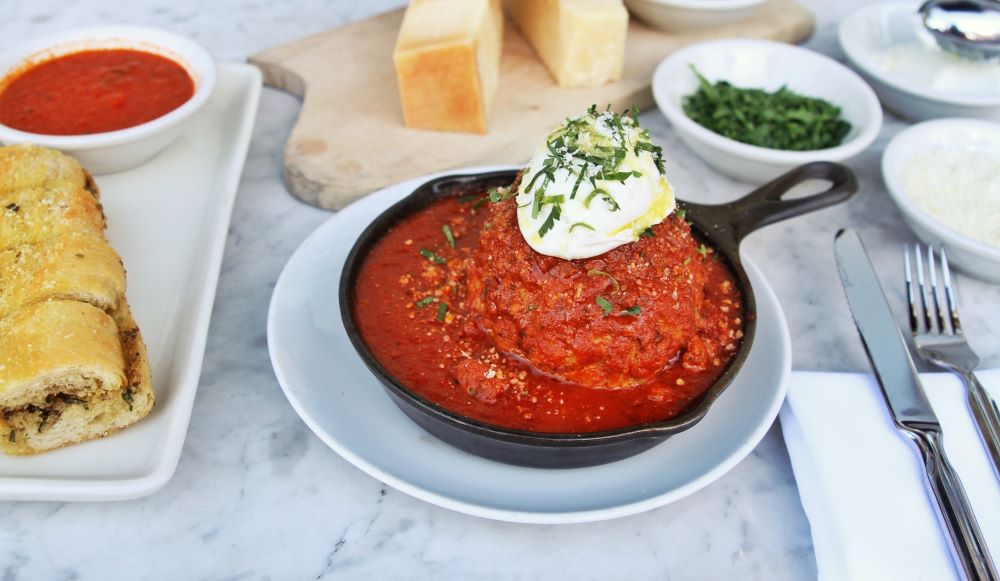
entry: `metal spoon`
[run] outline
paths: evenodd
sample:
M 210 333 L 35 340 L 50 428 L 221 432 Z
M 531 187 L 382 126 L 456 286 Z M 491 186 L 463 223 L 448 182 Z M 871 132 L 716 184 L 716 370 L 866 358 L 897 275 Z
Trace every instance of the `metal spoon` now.
M 926 29 L 931 33 L 940 47 L 945 50 L 973 60 L 991 59 L 1000 57 L 1000 2 L 985 0 L 929 0 L 920 7 L 918 12 Z

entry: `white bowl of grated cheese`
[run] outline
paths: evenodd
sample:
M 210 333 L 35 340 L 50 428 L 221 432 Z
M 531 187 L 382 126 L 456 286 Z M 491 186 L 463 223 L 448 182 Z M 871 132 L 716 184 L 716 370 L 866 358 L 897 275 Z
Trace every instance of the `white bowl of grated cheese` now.
M 920 239 L 929 244 L 946 244 L 948 251 L 949 262 L 971 276 L 993 282 L 1000 282 L 1000 123 L 968 119 L 942 119 L 917 124 L 899 133 L 887 146 L 882 159 L 882 171 L 888 190 L 910 226 Z

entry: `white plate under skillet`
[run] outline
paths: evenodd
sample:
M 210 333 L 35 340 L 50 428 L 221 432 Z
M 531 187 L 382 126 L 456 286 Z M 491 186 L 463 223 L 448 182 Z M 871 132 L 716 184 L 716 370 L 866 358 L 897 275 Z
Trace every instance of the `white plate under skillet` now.
M 786 390 L 786 382 L 790 369 L 790 342 L 784 317 L 775 295 L 757 268 L 748 259 L 743 261 L 756 295 L 758 310 L 757 337 L 742 371 L 696 426 L 637 456 L 602 466 L 574 469 L 538 469 L 507 465 L 468 454 L 434 438 L 408 419 L 394 404 L 357 355 L 346 334 L 338 304 L 338 285 L 345 258 L 360 233 L 375 217 L 433 175 L 389 187 L 360 200 L 330 218 L 301 245 L 287 263 L 274 290 L 268 317 L 268 343 L 272 364 L 284 392 L 298 414 L 321 440 L 351 463 L 377 479 L 422 500 L 463 513 L 500 520 L 530 523 L 565 523 L 594 521 L 634 514 L 670 503 L 699 490 L 731 469 L 757 445 L 775 419 Z M 471 168 L 446 172 L 450 174 L 473 173 L 504 168 Z
M 152 413 L 141 422 L 113 436 L 30 457 L 0 456 L 0 500 L 121 500 L 150 495 L 164 486 L 174 473 L 182 449 L 199 380 L 211 312 L 231 214 L 256 115 L 262 80 L 257 68 L 241 64 L 219 65 L 216 89 L 205 108 L 194 117 L 175 142 L 149 162 L 128 171 L 96 177 L 108 223 L 107 236 L 127 267 L 127 296 L 148 348 L 156 400 Z

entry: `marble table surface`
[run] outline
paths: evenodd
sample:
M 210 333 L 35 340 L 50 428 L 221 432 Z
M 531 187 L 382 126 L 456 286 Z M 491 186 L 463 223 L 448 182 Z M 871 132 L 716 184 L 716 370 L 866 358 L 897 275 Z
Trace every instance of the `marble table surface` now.
M 162 491 L 146 499 L 114 503 L 0 503 L 0 577 L 5 581 L 44 579 L 265 579 L 390 578 L 533 579 L 809 579 L 817 575 L 809 531 L 777 423 L 751 455 L 716 482 L 686 499 L 647 513 L 606 522 L 561 526 L 528 526 L 489 521 L 448 511 L 407 496 L 362 473 L 322 444 L 297 417 L 281 392 L 268 361 L 265 331 L 267 304 L 281 267 L 300 242 L 331 214 L 298 202 L 287 193 L 281 181 L 282 148 L 300 107 L 297 98 L 267 88 L 263 98 L 230 229 L 199 390 L 184 450 L 175 476 Z M 860 176 L 862 192 L 846 205 L 768 228 L 748 238 L 744 251 L 762 268 L 781 300 L 793 338 L 795 369 L 860 372 L 868 367 L 838 283 L 832 251 L 833 232 L 847 224 L 861 231 L 885 280 L 900 277 L 900 246 L 913 239 L 884 189 L 878 164 L 886 142 L 907 124 L 888 114 L 880 137 L 870 149 L 848 163 Z M 244 61 L 251 53 L 403 4 L 400 0 L 214 0 L 132 0 L 36 0 L 6 5 L 0 50 L 41 33 L 82 25 L 119 22 L 155 25 L 188 35 L 205 45 L 219 61 Z M 643 114 L 642 121 L 665 148 L 673 182 L 682 197 L 707 201 L 730 200 L 749 188 L 716 175 L 680 143 L 656 110 Z M 964 317 L 970 339 L 990 367 L 1000 366 L 999 288 L 960 275 Z M 836 23 L 864 1 L 827 2 L 803 0 L 818 15 L 817 31 L 805 45 L 842 61 L 844 57 L 836 43 Z M 890 299 L 901 314 L 901 289 L 892 287 Z

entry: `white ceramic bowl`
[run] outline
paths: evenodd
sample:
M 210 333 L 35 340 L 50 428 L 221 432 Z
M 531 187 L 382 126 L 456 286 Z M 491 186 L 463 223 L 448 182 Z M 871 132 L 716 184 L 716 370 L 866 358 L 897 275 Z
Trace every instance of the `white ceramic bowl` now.
M 964 235 L 945 225 L 915 203 L 905 191 L 902 184 L 902 175 L 913 156 L 942 149 L 958 151 L 986 151 L 1000 159 L 1000 124 L 988 121 L 968 119 L 940 119 L 911 126 L 894 137 L 887 146 L 882 158 L 882 172 L 888 190 L 912 230 L 924 242 L 935 245 L 944 243 L 947 248 L 949 263 L 972 276 L 1000 284 L 1000 248 L 988 245 Z M 999 216 L 989 216 L 992 221 L 1000 220 Z
M 981 76 L 983 67 L 996 67 L 996 64 L 962 62 L 961 58 L 939 51 L 930 36 L 920 29 L 916 14 L 917 5 L 910 3 L 891 3 L 868 6 L 850 15 L 841 22 L 838 32 L 839 42 L 849 62 L 873 87 L 886 108 L 905 118 L 918 121 L 946 117 L 967 117 L 1000 120 L 1000 91 L 996 85 L 983 84 L 977 91 L 963 90 L 959 84 L 960 79 Z M 928 73 L 935 62 L 954 62 L 961 67 L 951 72 L 934 77 Z M 904 68 L 923 71 L 925 78 L 918 80 L 912 77 L 918 73 L 904 74 L 898 71 Z M 888 47 L 895 46 L 897 51 L 904 44 L 911 47 L 911 52 L 887 54 Z
M 722 26 L 751 16 L 766 0 L 624 0 L 628 10 L 638 18 L 658 29 L 670 32 L 681 32 Z
M 184 123 L 206 103 L 214 88 L 216 77 L 215 65 L 210 55 L 199 45 L 183 37 L 158 29 L 133 26 L 106 26 L 76 29 L 37 38 L 10 49 L 0 55 L 0 80 L 23 63 L 82 50 L 112 48 L 130 48 L 154 53 L 171 59 L 182 65 L 194 80 L 195 90 L 193 97 L 176 109 L 158 118 L 136 126 L 120 130 L 86 135 L 68 136 L 41 135 L 17 130 L 0 124 L 0 141 L 6 144 L 31 143 L 59 150 L 75 157 L 93 174 L 110 173 L 134 167 L 150 159 L 168 145 L 179 135 Z
M 735 179 L 752 183 L 763 183 L 799 165 L 814 161 L 843 161 L 866 149 L 878 135 L 882 122 L 882 111 L 875 93 L 852 71 L 829 58 L 799 47 L 770 41 L 736 39 L 705 42 L 690 46 L 671 55 L 659 65 L 654 75 L 652 86 L 655 101 L 684 143 L 716 170 Z M 709 81 L 726 80 L 736 86 L 758 88 L 774 91 L 785 85 L 802 95 L 821 98 L 841 107 L 842 115 L 853 127 L 840 146 L 812 151 L 784 151 L 745 144 L 722 136 L 696 123 L 683 112 L 682 99 L 696 91 L 699 84 L 690 66 L 695 66 Z

